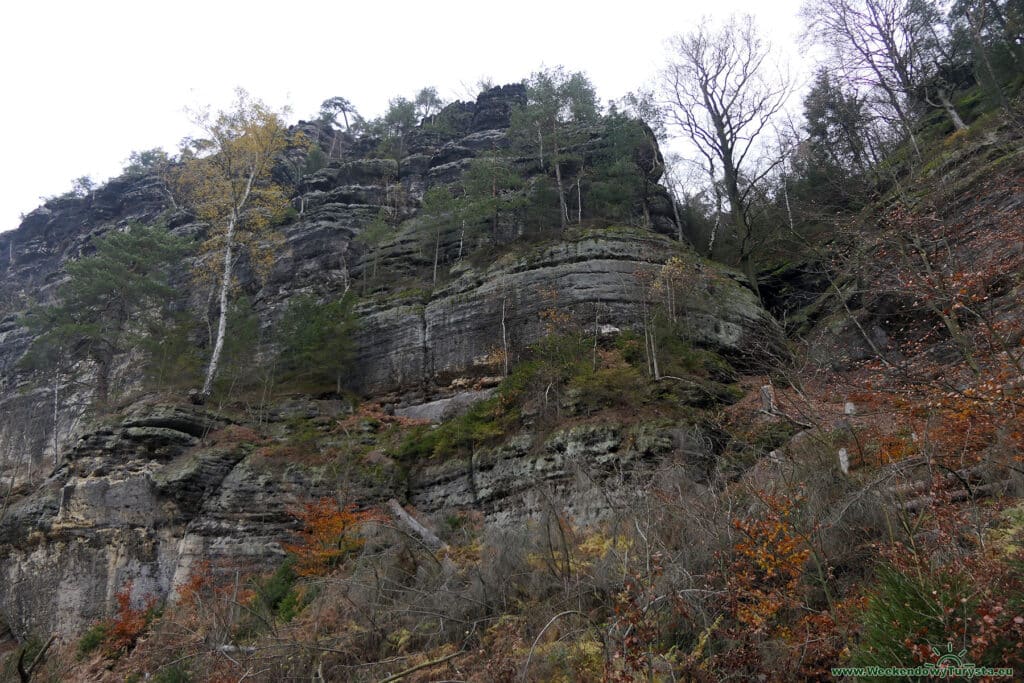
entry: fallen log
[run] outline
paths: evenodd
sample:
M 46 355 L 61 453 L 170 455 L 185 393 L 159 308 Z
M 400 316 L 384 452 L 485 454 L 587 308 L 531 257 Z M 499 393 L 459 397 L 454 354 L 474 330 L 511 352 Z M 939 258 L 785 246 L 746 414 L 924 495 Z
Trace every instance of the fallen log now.
M 392 498 L 387 503 L 388 508 L 398 522 L 418 538 L 433 551 L 442 550 L 447 550 L 448 546 L 435 534 L 428 529 L 409 514 L 396 499 Z

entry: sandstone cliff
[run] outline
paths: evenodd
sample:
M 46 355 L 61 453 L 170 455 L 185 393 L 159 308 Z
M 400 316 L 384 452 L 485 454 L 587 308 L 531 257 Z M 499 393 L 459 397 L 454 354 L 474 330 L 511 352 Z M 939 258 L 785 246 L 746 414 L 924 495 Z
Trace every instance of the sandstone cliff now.
M 351 456 L 345 468 L 284 466 L 261 453 L 257 438 L 239 438 L 233 430 L 249 428 L 244 410 L 222 405 L 202 408 L 143 394 L 113 414 L 93 415 L 86 388 L 27 376 L 16 364 L 32 339 L 18 317 L 29 304 L 50 297 L 64 262 L 88 252 L 90 238 L 133 221 L 164 220 L 179 235 L 199 237 L 206 228 L 176 206 L 158 176 L 119 177 L 85 197 L 55 199 L 28 215 L 19 230 L 0 236 L 0 484 L 14 486 L 0 521 L 0 622 L 18 635 L 55 633 L 68 638 L 105 613 L 114 593 L 130 579 L 138 593 L 168 598 L 198 560 L 218 559 L 269 568 L 283 556 L 281 543 L 295 523 L 289 511 L 303 500 L 333 493 L 366 505 L 399 496 L 427 515 L 480 509 L 492 525 L 507 525 L 539 513 L 555 499 L 569 506 L 580 522 L 599 519 L 616 497 L 626 496 L 636 472 L 670 453 L 694 458 L 696 477 L 709 451 L 707 436 L 695 422 L 576 426 L 536 435 L 527 431 L 464 460 L 435 463 L 409 472 L 386 456 L 375 465 Z M 504 237 L 472 259 L 456 230 L 433 247 L 444 254 L 444 278 L 430 285 L 431 260 L 414 234 L 423 193 L 434 185 L 455 183 L 472 158 L 507 146 L 510 111 L 526 97 L 520 85 L 483 92 L 475 103 L 458 103 L 447 108 L 448 129 L 416 131 L 402 160 L 371 158 L 366 143 L 312 123 L 299 125 L 331 155 L 326 166 L 295 184 L 296 216 L 279 230 L 284 240 L 264 281 L 243 270 L 240 287 L 251 296 L 262 327 L 272 326 L 292 298 L 308 291 L 327 298 L 358 292 L 356 355 L 349 387 L 364 397 L 382 400 L 401 414 L 439 418 L 453 402 L 467 405 L 488 395 L 495 370 L 486 357 L 501 345 L 514 362 L 548 331 L 539 314 L 552 305 L 600 329 L 639 329 L 645 294 L 636 274 L 654 271 L 675 256 L 709 277 L 681 301 L 689 341 L 739 363 L 779 351 L 782 333 L 737 272 L 700 259 L 677 240 L 668 194 L 656 185 L 660 172 L 656 148 L 649 160 L 648 227 L 582 227 L 530 237 L 521 224 L 504 225 Z M 259 421 L 271 439 L 286 440 L 298 421 L 318 431 L 319 448 L 332 439 L 330 427 L 351 408 L 346 400 L 301 398 L 273 403 Z M 374 255 L 359 238 L 385 205 L 403 218 Z M 603 143 L 599 126 L 589 133 L 583 154 L 597 153 Z M 121 386 L 129 391 L 139 380 L 130 364 L 119 369 Z M 200 312 L 206 299 L 194 291 L 182 303 Z M 371 267 L 390 276 L 366 286 Z

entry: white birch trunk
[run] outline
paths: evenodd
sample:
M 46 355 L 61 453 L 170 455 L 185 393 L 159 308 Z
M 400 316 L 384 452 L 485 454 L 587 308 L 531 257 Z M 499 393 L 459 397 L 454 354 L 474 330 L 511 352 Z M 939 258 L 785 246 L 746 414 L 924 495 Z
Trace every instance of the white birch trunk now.
M 205 397 L 210 395 L 212 383 L 216 375 L 226 335 L 229 295 L 231 282 L 234 233 L 242 210 L 249 198 L 256 175 L 257 169 L 252 169 L 247 180 L 242 196 L 232 209 L 225 236 L 224 262 L 220 290 L 220 308 L 217 334 L 213 352 L 209 364 L 201 395 Z
M 59 450 L 59 384 L 60 374 L 56 370 L 54 374 L 53 393 L 53 432 L 52 441 L 53 449 L 54 467 L 59 466 L 60 455 Z
M 440 228 L 437 228 L 435 235 L 435 244 L 433 264 L 432 287 L 436 287 L 439 256 Z
M 720 213 L 716 213 L 716 217 L 708 240 L 707 251 L 707 258 L 712 258 L 713 250 L 718 230 L 720 226 Z
M 655 381 L 661 379 L 658 361 L 658 353 L 656 343 L 655 331 L 653 328 L 653 321 L 652 323 L 652 329 L 649 336 L 651 345 L 651 356 Z
M 501 308 L 501 323 L 502 339 L 504 355 L 504 375 L 506 378 L 509 374 L 509 351 L 506 324 L 506 303 L 507 299 L 503 297 Z
M 938 98 L 941 106 L 946 112 L 954 126 L 956 131 L 961 131 L 969 129 L 958 113 L 955 107 L 949 99 L 944 91 L 940 90 L 938 93 Z
M 578 203 L 577 212 L 577 224 L 582 224 L 582 207 L 581 184 L 581 179 L 577 178 L 577 199 Z
M 556 183 L 560 202 L 561 216 L 561 226 L 563 231 L 568 222 L 568 210 L 562 176 L 560 163 L 556 161 L 555 164 Z
M 229 222 L 226 237 L 223 268 L 219 300 L 220 307 L 218 325 L 215 343 L 202 390 L 202 396 L 208 396 L 217 371 L 226 333 L 229 292 L 231 279 L 233 242 L 235 219 L 233 215 Z

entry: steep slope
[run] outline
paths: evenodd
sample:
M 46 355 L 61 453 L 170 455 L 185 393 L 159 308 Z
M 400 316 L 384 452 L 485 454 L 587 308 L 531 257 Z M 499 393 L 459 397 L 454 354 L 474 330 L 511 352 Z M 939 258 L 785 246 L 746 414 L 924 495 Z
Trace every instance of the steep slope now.
M 1022 300 L 1024 249 L 1020 130 L 998 115 L 975 121 L 967 134 L 922 136 L 922 156 L 896 155 L 880 179 L 878 200 L 857 215 L 830 217 L 835 228 L 804 246 L 766 291 L 795 334 L 788 342 L 734 270 L 701 260 L 680 243 L 655 190 L 642 228 L 595 222 L 534 233 L 513 219 L 465 245 L 458 224 L 424 243 L 422 198 L 429 187 L 453 183 L 478 154 L 508 144 L 508 115 L 522 91 L 506 86 L 449 109 L 452 129 L 419 128 L 402 160 L 376 158 L 367 142 L 306 128 L 335 158 L 296 185 L 296 217 L 280 228 L 284 244 L 266 281 L 242 275 L 263 329 L 270 329 L 299 293 L 359 295 L 357 357 L 352 380 L 363 402 L 329 392 L 227 397 L 198 407 L 175 395 L 141 395 L 107 415 L 85 414 L 52 471 L 41 463 L 52 440 L 53 389 L 14 372 L 6 390 L 4 446 L 18 483 L 0 515 L 0 638 L 7 629 L 23 642 L 57 633 L 68 645 L 49 671 L 72 680 L 118 680 L 127 676 L 343 680 L 474 680 L 827 679 L 832 665 L 926 662 L 945 642 L 970 645 L 965 657 L 981 665 L 1024 666 L 1017 645 L 1024 636 L 1024 578 L 1016 559 L 1021 543 Z M 33 247 L 52 268 L 85 243 L 60 212 L 53 241 Z M 12 313 L 0 338 L 10 369 L 29 340 Z M 6 291 L 60 277 L 25 263 L 4 277 Z M 378 244 L 361 240 L 382 208 L 400 217 Z M 83 214 L 82 228 L 97 231 L 137 211 L 126 204 L 114 214 Z M 169 220 L 183 234 L 200 234 L 204 227 L 180 211 Z M 161 617 L 144 613 L 147 598 L 166 605 Z M 602 148 L 596 127 L 582 154 Z M 128 646 L 108 636 L 111 629 L 129 633 Z M 655 308 L 674 325 L 652 323 Z

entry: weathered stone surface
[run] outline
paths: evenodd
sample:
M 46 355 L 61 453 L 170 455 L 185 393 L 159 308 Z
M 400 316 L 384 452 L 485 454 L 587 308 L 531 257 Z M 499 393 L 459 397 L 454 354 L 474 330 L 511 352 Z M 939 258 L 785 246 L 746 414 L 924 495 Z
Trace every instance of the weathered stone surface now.
M 116 423 L 99 424 L 82 437 L 59 469 L 37 489 L 17 498 L 0 521 L 0 542 L 4 547 L 0 565 L 0 616 L 21 638 L 29 633 L 75 634 L 87 622 L 103 615 L 114 594 L 130 579 L 139 595 L 167 595 L 177 564 L 177 546 L 186 533 L 187 524 L 201 514 L 203 502 L 244 454 L 230 451 L 188 452 L 208 429 L 222 423 L 200 409 L 177 406 L 144 404 L 128 409 L 126 418 Z
M 416 405 L 399 408 L 393 410 L 396 416 L 439 423 L 453 418 L 466 412 L 472 405 L 493 395 L 494 389 L 484 389 L 486 390 L 460 392 L 450 397 Z
M 170 577 L 163 571 L 169 566 L 161 556 L 170 543 L 163 531 L 137 527 L 92 529 L 87 532 L 73 533 L 39 534 L 32 545 L 12 549 L 0 567 L 0 612 L 17 637 L 26 639 L 30 634 L 51 633 L 68 640 L 79 633 L 87 623 L 105 616 L 113 595 L 131 581 L 136 596 L 165 594 Z
M 236 447 L 213 447 L 198 450 L 177 459 L 150 475 L 156 494 L 173 500 L 182 510 L 191 511 L 197 510 L 204 500 L 216 492 L 225 478 L 238 462 L 247 455 L 248 449 Z
M 88 252 L 90 238 L 113 227 L 131 222 L 152 220 L 166 208 L 167 200 L 160 180 L 152 175 L 117 177 L 83 197 L 68 196 L 49 200 L 41 207 L 26 215 L 18 229 L 0 234 L 0 315 L 20 309 L 27 295 L 52 283 L 63 261 Z
M 531 435 L 524 433 L 495 448 L 478 451 L 470 461 L 454 460 L 424 468 L 412 479 L 410 501 L 420 512 L 450 514 L 452 510 L 467 509 L 482 511 L 490 524 L 506 527 L 541 517 L 552 510 L 564 511 L 578 524 L 592 524 L 608 517 L 634 488 L 629 482 L 643 482 L 646 467 L 676 453 L 684 460 L 698 458 L 702 449 L 689 436 L 691 428 L 652 428 L 641 425 L 629 428 L 614 424 L 588 424 L 557 432 L 538 445 Z
M 480 131 L 504 128 L 509 126 L 512 111 L 515 106 L 526 105 L 526 87 L 522 84 L 511 84 L 490 89 L 479 95 L 473 115 L 472 127 L 473 131 Z
M 461 277 L 434 292 L 424 304 L 373 308 L 364 310 L 365 328 L 359 333 L 359 386 L 368 393 L 393 391 L 405 385 L 444 384 L 452 377 L 486 372 L 482 359 L 502 344 L 502 308 L 510 354 L 514 360 L 547 332 L 540 311 L 554 306 L 582 321 L 593 320 L 596 314 L 602 323 L 631 328 L 638 324 L 644 295 L 635 276 L 638 271 L 655 269 L 677 254 L 697 265 L 698 261 L 669 239 L 647 232 L 593 231 L 578 238 L 536 248 L 525 255 L 510 255 L 484 270 L 468 269 Z M 735 356 L 746 355 L 753 359 L 780 346 L 782 335 L 776 323 L 759 305 L 755 296 L 741 284 L 740 274 L 704 262 L 701 266 L 724 275 L 702 291 L 693 291 L 686 297 L 684 317 L 689 336 L 696 342 Z
M 193 406 L 186 407 L 174 404 L 156 404 L 142 403 L 126 411 L 122 425 L 127 428 L 144 428 L 148 427 L 171 430 L 197 438 L 204 438 L 213 430 L 221 427 L 228 421 L 223 417 Z
M 52 381 L 30 384 L 27 373 L 18 368 L 18 363 L 31 342 L 31 336 L 19 321 L 19 315 L 34 303 L 48 300 L 63 278 L 61 269 L 64 262 L 91 253 L 91 239 L 134 222 L 151 222 L 168 208 L 168 199 L 162 181 L 154 175 L 126 175 L 112 180 L 85 196 L 64 196 L 51 199 L 25 217 L 18 229 L 0 233 L 0 479 L 10 475 L 6 470 L 17 469 L 19 477 L 29 470 L 37 473 L 53 462 L 53 445 L 62 451 L 73 439 L 90 394 L 83 386 L 64 381 L 55 386 L 61 399 L 54 417 Z
M 422 513 L 439 516 L 466 509 L 483 510 L 490 525 L 506 526 L 544 515 L 555 506 L 583 525 L 605 518 L 628 496 L 633 482 L 643 482 L 645 468 L 674 455 L 687 460 L 699 456 L 701 439 L 688 439 L 690 427 L 583 425 L 557 432 L 541 443 L 527 433 L 511 439 L 505 445 L 480 451 L 470 460 L 454 460 L 421 469 L 407 482 L 356 469 L 312 468 L 265 461 L 249 443 L 185 446 L 189 431 L 205 430 L 214 418 L 196 406 L 136 405 L 121 422 L 95 425 L 80 441 L 74 455 L 37 490 L 17 499 L 0 525 L 0 543 L 6 549 L 0 560 L 0 617 L 19 637 L 42 632 L 69 636 L 101 615 L 130 578 L 138 595 L 171 596 L 201 560 L 249 571 L 272 567 L 284 555 L 281 546 L 295 527 L 293 512 L 305 501 L 327 495 L 369 505 L 405 495 Z M 276 409 L 278 420 L 328 420 L 343 408 L 340 401 L 291 400 Z M 487 392 L 464 392 L 443 407 L 483 397 Z M 176 455 L 168 455 L 168 431 L 175 434 Z
M 330 467 L 298 466 L 262 455 L 257 445 L 210 440 L 229 420 L 199 406 L 138 402 L 111 419 L 84 416 L 90 398 L 84 389 L 29 379 L 17 366 L 32 337 L 18 316 L 31 302 L 51 297 L 65 261 L 89 252 L 92 238 L 134 220 L 150 222 L 162 214 L 175 233 L 199 240 L 207 228 L 184 210 L 169 209 L 158 177 L 121 177 L 85 197 L 56 198 L 27 216 L 18 230 L 0 235 L 0 483 L 15 482 L 17 494 L 0 521 L 0 618 L 19 637 L 53 632 L 68 636 L 105 612 L 115 593 L 131 578 L 137 593 L 168 597 L 202 559 L 241 565 L 252 571 L 276 563 L 295 522 L 292 512 L 302 501 L 328 495 L 366 504 L 403 496 L 428 515 L 469 508 L 482 510 L 491 525 L 515 524 L 559 507 L 584 524 L 609 514 L 652 462 L 675 456 L 700 462 L 700 439 L 688 441 L 689 426 L 628 428 L 612 424 L 577 426 L 542 439 L 526 434 L 464 460 L 425 467 L 406 481 L 401 469 L 379 450 L 364 462 L 342 453 Z M 733 356 L 756 355 L 780 340 L 778 328 L 734 271 L 701 261 L 684 247 L 659 233 L 675 234 L 671 206 L 654 185 L 648 207 L 651 228 L 534 231 L 532 244 L 516 241 L 527 231 L 519 217 L 502 218 L 490 233 L 467 236 L 454 225 L 432 244 L 424 244 L 420 206 L 428 188 L 457 182 L 474 157 L 509 145 L 508 127 L 513 108 L 526 100 L 522 84 L 487 90 L 473 103 L 455 103 L 409 138 L 404 160 L 375 158 L 378 140 L 354 137 L 316 122 L 299 124 L 309 138 L 320 142 L 330 163 L 295 186 L 295 219 L 282 227 L 270 274 L 259 280 L 243 259 L 238 284 L 253 299 L 263 329 L 270 330 L 296 295 L 359 296 L 352 389 L 370 395 L 387 395 L 397 414 L 440 422 L 491 394 L 470 389 L 496 373 L 486 357 L 505 349 L 514 363 L 547 331 L 540 312 L 554 307 L 585 325 L 622 330 L 638 326 L 643 295 L 635 274 L 657 269 L 674 254 L 716 276 L 686 294 L 681 313 L 692 341 Z M 273 408 L 264 423 L 282 431 L 294 422 L 336 420 L 350 408 L 342 403 L 296 397 Z M 361 236 L 382 211 L 396 227 L 379 245 L 369 245 Z M 594 127 L 576 151 L 586 160 L 602 153 L 601 130 Z M 185 286 L 182 306 L 205 312 L 205 295 Z M 662 171 L 658 152 L 644 148 L 644 153 L 652 183 Z M 132 386 L 138 370 L 126 363 L 118 369 L 120 386 Z M 515 161 L 527 174 L 544 172 L 535 158 Z M 480 247 L 492 248 L 490 260 L 468 257 Z M 433 282 L 435 246 L 440 268 Z

